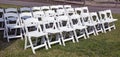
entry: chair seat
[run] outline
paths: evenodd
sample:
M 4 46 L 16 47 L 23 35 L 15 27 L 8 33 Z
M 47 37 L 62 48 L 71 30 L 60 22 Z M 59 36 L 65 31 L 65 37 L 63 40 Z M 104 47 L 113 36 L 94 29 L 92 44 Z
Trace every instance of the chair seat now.
M 5 30 L 5 28 L 0 28 L 0 30 Z
M 7 24 L 7 27 L 12 28 L 10 29 L 15 28 L 21 28 L 22 26 L 14 24 Z
M 96 22 L 88 23 L 90 22 L 85 22 L 84 25 L 89 26 L 93 26 L 97 24 Z
M 67 32 L 75 30 L 73 28 L 61 27 L 60 30 L 63 31 Z
M 87 27 L 85 26 L 73 26 L 73 29 L 85 29 Z
M 98 21 L 100 22 L 95 22 L 98 24 L 102 24 L 102 22 Z
M 76 18 L 80 18 L 80 16 L 76 14 L 72 15 L 69 17 L 72 19 Z
M 101 20 L 101 22 L 106 23 L 107 22 L 108 23 L 117 21 L 119 19 L 107 19 L 105 20 Z
M 28 35 L 32 37 L 38 37 L 46 35 L 48 33 L 44 33 L 35 31 L 33 32 L 29 32 Z
M 93 21 L 92 23 L 96 25 L 98 24 L 102 24 L 103 22 L 98 21 L 100 22 Z
M 119 19 L 107 19 L 108 22 L 114 22 L 118 20 Z
M 51 29 L 46 29 L 46 32 L 49 33 L 57 33 L 61 32 L 61 30 L 55 29 L 49 28 Z
M 108 21 L 106 20 L 100 20 L 101 23 L 108 23 Z
M 1 17 L 0 20 L 0 22 L 3 22 L 4 21 Z

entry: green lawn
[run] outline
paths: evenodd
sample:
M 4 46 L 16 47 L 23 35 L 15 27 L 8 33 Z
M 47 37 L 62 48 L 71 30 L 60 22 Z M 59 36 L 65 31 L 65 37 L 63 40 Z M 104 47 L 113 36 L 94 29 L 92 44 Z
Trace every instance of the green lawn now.
M 0 4 L 0 8 L 5 8 L 14 7 L 12 8 L 16 7 L 14 8 L 20 8 L 21 6 L 14 5 L 8 4 Z
M 80 38 L 79 43 L 72 43 L 72 40 L 71 42 L 67 42 L 66 45 L 67 46 L 60 46 L 59 44 L 55 45 L 53 45 L 51 49 L 47 50 L 44 49 L 46 48 L 43 48 L 36 50 L 36 54 L 34 55 L 31 50 L 31 48 L 29 48 L 26 50 L 24 50 L 24 40 L 19 39 L 13 40 L 11 40 L 9 44 L 7 41 L 8 40 L 2 39 L 2 37 L 0 37 L 1 38 L 0 40 L 0 57 L 120 57 L 120 33 L 119 35 L 120 31 L 120 20 L 119 20 L 115 23 L 117 28 L 116 30 L 112 30 L 111 32 L 104 33 L 100 33 L 98 34 L 100 35 L 96 36 L 91 35 L 90 38 L 85 40 L 86 39 L 81 39 Z M 120 14 L 114 14 L 114 18 L 120 19 Z M 1 31 L 0 36 L 2 36 L 2 32 Z

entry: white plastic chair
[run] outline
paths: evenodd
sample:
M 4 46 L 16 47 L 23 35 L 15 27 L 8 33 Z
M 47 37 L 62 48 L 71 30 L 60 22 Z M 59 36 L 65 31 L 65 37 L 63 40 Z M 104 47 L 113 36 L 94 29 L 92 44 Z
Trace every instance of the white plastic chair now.
M 83 25 L 87 26 L 87 38 L 88 36 L 88 39 L 90 34 L 94 34 L 95 35 L 99 33 L 96 33 L 96 29 L 97 30 L 95 26 L 98 25 L 93 23 L 92 22 L 89 12 L 88 7 L 78 7 L 80 8 L 75 8 L 75 12 L 81 16 L 83 18 L 81 20 Z M 91 30 L 90 31 L 90 29 L 91 29 Z
M 61 16 L 57 16 L 56 18 L 58 21 L 58 26 L 61 31 L 63 31 L 62 34 L 62 38 L 61 39 L 64 46 L 65 46 L 65 42 L 68 41 L 72 40 L 73 42 L 74 43 L 75 43 L 74 36 L 73 30 L 74 32 L 74 30 L 70 25 L 69 17 L 65 15 Z
M 66 11 L 67 15 L 71 16 L 72 15 L 78 15 L 76 14 L 75 13 L 74 8 L 70 8 L 66 9 Z
M 55 18 L 54 17 L 50 17 L 46 16 L 41 19 L 47 20 L 43 22 L 44 24 L 44 29 L 43 30 L 48 33 L 48 38 L 49 38 L 47 42 L 48 42 L 49 49 L 50 48 L 51 48 L 52 43 L 53 44 L 57 44 L 58 42 L 61 46 L 61 40 L 59 39 L 63 38 L 60 36 L 62 35 L 60 30 L 58 28 L 56 24 Z M 55 35 L 55 36 L 54 37 L 54 35 Z M 52 40 L 53 40 L 53 41 L 52 42 Z
M 115 30 L 116 28 L 114 22 L 118 20 L 119 19 L 115 19 L 113 18 L 111 10 L 109 9 L 110 10 L 105 10 L 106 14 L 106 19 L 108 20 L 109 24 L 111 24 L 113 25 L 110 25 L 110 29 L 114 28 Z
M 81 16 L 83 13 L 82 8 L 78 7 L 79 8 L 75 8 L 76 15 L 77 14 Z
M 96 29 L 96 33 L 103 32 L 103 28 L 102 24 L 104 23 L 100 22 L 99 18 L 97 14 L 97 12 L 92 12 L 90 13 L 91 19 L 93 24 L 97 24 L 96 27 L 97 31 Z
M 50 8 L 49 6 L 41 6 L 41 10 L 43 11 L 47 11 L 51 9 Z
M 66 9 L 58 9 L 56 13 L 57 16 L 67 15 L 67 14 L 65 10 Z
M 19 9 L 20 11 L 20 13 L 27 12 L 32 12 L 31 8 L 27 7 L 23 7 Z
M 44 15 L 46 14 L 42 11 L 35 11 L 37 12 L 33 12 L 33 14 L 34 18 L 39 19 L 37 20 L 42 21 L 42 17 L 46 16 Z
M 6 8 L 5 11 L 5 13 L 17 13 L 18 15 L 18 11 L 17 8 Z
M 5 31 L 7 36 L 7 39 L 9 43 L 9 39 L 11 39 L 11 38 L 18 38 L 21 37 L 21 39 L 23 39 L 23 37 L 22 37 L 22 26 L 20 25 L 20 20 L 18 14 L 15 13 L 6 13 L 4 14 L 4 19 L 5 19 L 5 27 L 6 29 Z M 12 31 L 13 29 L 15 29 L 15 31 Z M 18 32 L 18 30 L 20 31 Z M 12 34 L 10 32 L 12 32 Z M 15 33 L 13 34 L 13 32 Z M 19 34 L 18 34 L 19 33 Z
M 29 19 L 29 18 L 34 18 L 30 12 L 24 12 L 19 14 L 19 17 L 20 17 L 20 23 L 21 25 L 24 26 L 23 20 Z M 24 32 L 24 29 L 23 29 Z M 23 33 L 25 33 L 23 32 Z M 24 35 L 25 35 L 25 34 Z
M 87 31 L 88 31 L 87 35 L 89 39 L 89 35 L 92 34 L 96 35 L 97 33 L 97 35 L 99 34 L 95 31 L 97 31 L 96 26 L 97 24 L 92 23 L 92 21 L 89 13 L 83 13 L 82 16 L 82 21 L 83 25 L 87 26 Z
M 30 18 L 33 18 L 32 14 L 28 12 L 26 12 L 18 14 L 20 15 L 20 19 L 23 20 Z
M 104 23 L 102 24 L 104 32 L 106 33 L 107 30 L 111 31 L 110 27 L 109 22 L 106 18 L 106 12 L 104 11 L 99 11 L 100 22 Z
M 82 37 L 84 37 L 84 39 L 86 39 L 86 35 L 87 31 L 86 29 L 87 27 L 82 25 L 80 18 L 83 18 L 81 17 L 77 14 L 76 13 L 73 8 L 68 8 L 70 9 L 66 9 L 66 11 L 70 19 L 71 25 L 74 30 L 75 38 L 77 42 L 79 42 L 78 39 Z
M 42 47 L 46 47 L 44 48 L 48 49 L 46 38 L 49 39 L 46 37 L 47 35 L 48 34 L 43 31 L 42 30 L 40 26 L 39 21 L 36 19 L 30 18 L 26 20 L 24 20 L 24 25 L 26 34 L 25 39 L 25 49 L 31 47 L 33 53 L 35 54 L 36 53 L 35 50 L 41 48 Z M 34 44 L 34 41 L 32 39 L 35 39 L 36 40 Z M 41 40 L 41 42 L 37 42 L 39 41 L 40 38 Z M 35 38 L 33 38 L 33 37 L 34 37 Z M 29 43 L 29 44 L 28 45 L 28 43 Z M 38 44 L 38 45 L 37 46 L 37 44 Z
M 82 13 L 89 13 L 89 11 L 88 7 L 81 7 L 82 11 Z
M 45 11 L 45 16 L 53 17 L 57 16 L 56 15 L 55 11 L 51 10 L 47 10 L 49 11 Z

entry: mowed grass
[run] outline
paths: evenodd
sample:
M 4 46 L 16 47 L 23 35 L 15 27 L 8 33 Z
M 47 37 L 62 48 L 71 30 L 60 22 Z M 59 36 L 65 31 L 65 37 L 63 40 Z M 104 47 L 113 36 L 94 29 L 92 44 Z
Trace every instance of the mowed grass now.
M 11 7 L 16 8 L 20 8 L 21 6 L 14 5 L 8 4 L 0 4 L 0 8 L 7 8 Z
M 68 42 L 66 42 L 66 46 L 60 46 L 59 44 L 53 45 L 51 49 L 45 50 L 47 49 L 43 48 L 36 50 L 36 54 L 34 55 L 31 50 L 31 48 L 27 48 L 29 49 L 24 50 L 24 40 L 18 39 L 14 39 L 16 40 L 12 39 L 8 44 L 7 40 L 3 39 L 2 34 L 3 36 L 3 32 L 1 30 L 0 35 L 0 57 L 120 57 L 120 14 L 115 14 L 113 15 L 115 19 L 116 17 L 118 20 L 119 21 L 115 22 L 116 26 L 116 30 L 113 30 L 109 32 L 105 33 L 100 33 L 98 34 L 100 35 L 96 36 L 91 35 L 89 39 L 86 39 L 86 40 L 82 38 L 83 39 L 80 39 L 78 43 L 76 42 L 77 43 L 72 43 L 72 41 Z M 10 5 L 9 6 L 10 8 Z

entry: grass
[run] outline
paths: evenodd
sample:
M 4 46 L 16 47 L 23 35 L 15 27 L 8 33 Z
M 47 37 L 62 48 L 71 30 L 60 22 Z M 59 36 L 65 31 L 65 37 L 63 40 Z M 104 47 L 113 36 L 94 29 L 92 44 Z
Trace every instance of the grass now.
M 21 6 L 14 5 L 8 4 L 0 4 L 0 8 L 7 8 L 11 7 L 16 8 L 20 8 Z
M 43 48 L 36 50 L 36 54 L 34 55 L 29 47 L 27 50 L 24 50 L 24 40 L 17 39 L 9 41 L 11 42 L 9 43 L 4 39 L 2 39 L 2 32 L 1 30 L 0 36 L 1 40 L 0 38 L 0 57 L 120 57 L 120 33 L 119 35 L 120 31 L 120 20 L 116 21 L 118 22 L 115 22 L 117 29 L 115 30 L 110 31 L 112 32 L 107 32 L 106 34 L 104 33 L 100 33 L 98 34 L 100 35 L 96 36 L 91 35 L 90 38 L 85 40 L 86 39 L 82 39 L 78 40 L 81 42 L 76 43 L 68 42 L 67 41 L 66 46 L 60 46 L 59 44 L 55 45 L 53 45 L 51 49 L 47 50 L 44 49 L 46 48 Z M 114 18 L 120 19 L 120 14 L 114 14 L 114 16 L 113 14 Z M 7 6 L 3 5 L 6 7 L 9 7 Z

